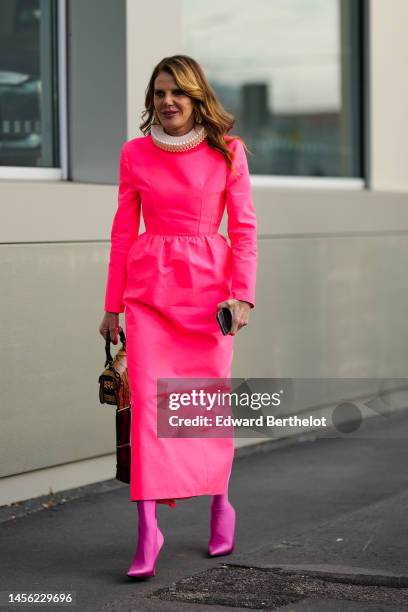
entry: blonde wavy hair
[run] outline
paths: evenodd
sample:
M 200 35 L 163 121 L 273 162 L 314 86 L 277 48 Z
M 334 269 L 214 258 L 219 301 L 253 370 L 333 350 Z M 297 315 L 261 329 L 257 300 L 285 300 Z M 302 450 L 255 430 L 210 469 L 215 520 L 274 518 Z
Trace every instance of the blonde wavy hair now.
M 141 114 L 143 122 L 139 127 L 145 135 L 150 132 L 150 127 L 154 120 L 154 82 L 159 73 L 163 71 L 168 73 L 172 76 L 180 89 L 193 100 L 195 118 L 196 122 L 204 126 L 207 134 L 207 141 L 209 145 L 220 152 L 224 157 L 229 169 L 232 169 L 233 156 L 227 144 L 236 139 L 241 141 L 245 150 L 248 151 L 243 139 L 236 135 L 228 135 L 227 133 L 235 124 L 235 119 L 233 115 L 227 112 L 217 98 L 215 93 L 208 81 L 203 70 L 196 60 L 186 55 L 173 55 L 162 59 L 154 68 L 145 93 L 145 109 Z

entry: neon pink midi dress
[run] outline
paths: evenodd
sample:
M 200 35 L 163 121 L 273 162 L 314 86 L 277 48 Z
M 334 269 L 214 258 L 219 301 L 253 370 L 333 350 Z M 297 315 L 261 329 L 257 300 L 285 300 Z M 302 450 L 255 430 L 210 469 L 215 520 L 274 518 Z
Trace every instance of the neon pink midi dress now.
M 157 436 L 157 378 L 230 378 L 235 336 L 222 334 L 216 319 L 217 303 L 232 298 L 247 301 L 254 308 L 257 265 L 257 222 L 252 198 L 247 158 L 241 141 L 226 136 L 225 141 L 234 155 L 232 171 L 221 153 L 209 145 L 206 138 L 188 150 L 170 151 L 160 148 L 149 134 L 124 142 L 120 157 L 118 205 L 112 224 L 110 253 L 104 306 L 106 311 L 125 313 L 126 350 L 131 399 L 131 462 L 130 501 L 154 499 L 174 507 L 176 499 L 225 493 L 234 456 L 234 437 L 163 438 Z M 228 216 L 227 231 L 230 242 L 218 230 L 226 207 Z M 139 234 L 141 211 L 146 230 Z

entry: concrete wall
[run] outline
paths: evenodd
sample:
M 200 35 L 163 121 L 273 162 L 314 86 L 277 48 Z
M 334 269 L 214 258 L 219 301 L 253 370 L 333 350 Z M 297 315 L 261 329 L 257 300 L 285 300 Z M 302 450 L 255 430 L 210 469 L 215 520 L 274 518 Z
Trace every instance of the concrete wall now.
M 408 191 L 408 141 L 407 137 L 408 127 L 407 117 L 408 101 L 408 82 L 405 76 L 405 67 L 408 62 L 408 48 L 406 30 L 408 19 L 408 3 L 404 0 L 393 0 L 392 4 L 384 0 L 370 0 L 371 74 L 370 85 L 371 111 L 371 123 L 370 128 L 372 145 L 371 145 L 372 189 L 404 192 Z
M 386 0 L 371 1 L 368 26 L 370 32 L 367 121 L 369 130 L 369 189 L 278 188 L 253 181 L 253 194 L 258 217 L 260 257 L 256 308 L 251 314 L 250 325 L 237 335 L 233 375 L 247 377 L 403 377 L 408 355 L 406 316 L 408 296 L 404 279 L 408 253 L 407 166 L 408 123 L 402 120 L 407 106 L 407 86 L 402 76 L 408 47 L 401 28 L 408 14 L 404 0 L 394 0 L 392 12 Z M 78 175 L 76 182 L 0 181 L 1 220 L 0 235 L 3 339 L 0 363 L 2 386 L 0 445 L 1 504 L 102 479 L 114 477 L 115 450 L 113 409 L 99 404 L 97 378 L 104 362 L 104 344 L 97 331 L 102 316 L 111 223 L 117 204 L 117 166 L 106 185 L 102 177 L 96 185 L 92 168 L 98 168 L 98 146 L 86 177 Z M 144 7 L 143 18 L 133 0 L 127 2 L 126 80 L 127 139 L 137 135 L 147 80 L 156 61 L 164 55 L 177 52 L 177 15 L 168 10 L 162 27 L 156 17 L 162 1 Z M 120 119 L 109 141 L 118 147 L 123 135 Z M 102 168 L 115 153 L 113 149 L 99 153 Z M 158 24 L 154 41 L 146 22 Z M 390 21 L 396 24 L 396 32 L 389 33 Z M 249 442 L 238 438 L 238 445 Z
M 121 143 L 126 140 L 127 131 L 126 108 L 127 87 L 126 36 L 126 0 L 70 0 L 67 4 L 68 80 L 67 84 L 69 116 L 69 179 L 78 182 L 82 181 L 100 184 L 111 184 L 116 182 L 116 161 L 120 153 Z

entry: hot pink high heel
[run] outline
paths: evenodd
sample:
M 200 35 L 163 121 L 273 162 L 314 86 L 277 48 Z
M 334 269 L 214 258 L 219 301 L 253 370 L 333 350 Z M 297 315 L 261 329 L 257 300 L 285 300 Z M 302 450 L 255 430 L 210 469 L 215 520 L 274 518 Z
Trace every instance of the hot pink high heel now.
M 233 552 L 235 545 L 235 536 L 236 514 L 235 510 L 226 496 L 213 496 L 211 503 L 211 517 L 210 526 L 211 532 L 208 544 L 208 551 L 210 556 L 214 556 L 227 555 Z
M 164 537 L 157 523 L 157 511 L 156 500 L 137 501 L 139 517 L 138 528 L 138 541 L 136 553 L 127 573 L 128 577 L 150 577 L 155 575 L 157 559 L 161 548 L 164 542 Z

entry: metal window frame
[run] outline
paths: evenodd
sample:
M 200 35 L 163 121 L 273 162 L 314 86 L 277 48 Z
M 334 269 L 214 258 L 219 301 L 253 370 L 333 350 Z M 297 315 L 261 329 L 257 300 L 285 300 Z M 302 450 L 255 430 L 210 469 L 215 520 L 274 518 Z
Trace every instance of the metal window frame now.
M 256 188 L 276 188 L 301 189 L 305 190 L 310 189 L 352 190 L 357 191 L 364 190 L 366 186 L 364 178 L 330 177 L 301 176 L 289 175 L 264 175 L 250 174 L 251 185 Z

